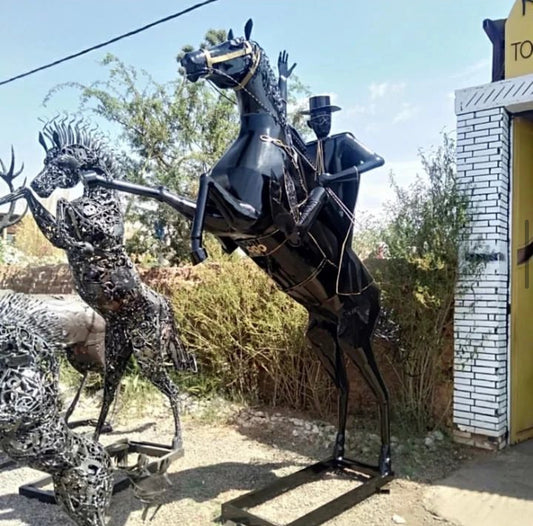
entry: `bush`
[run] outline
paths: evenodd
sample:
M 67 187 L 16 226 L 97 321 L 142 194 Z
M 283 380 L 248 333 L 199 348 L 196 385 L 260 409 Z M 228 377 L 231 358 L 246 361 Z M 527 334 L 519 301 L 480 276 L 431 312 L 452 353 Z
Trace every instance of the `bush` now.
M 31 214 L 26 214 L 17 225 L 14 247 L 20 254 L 17 262 L 32 264 L 39 263 L 43 264 L 50 263 L 66 262 L 66 257 L 63 250 L 55 247 L 45 238 Z
M 232 260 L 224 257 L 220 262 L 195 268 L 193 282 L 185 283 L 173 293 L 174 305 L 181 336 L 189 348 L 197 354 L 200 368 L 200 377 L 192 380 L 194 388 L 204 393 L 213 390 L 251 402 L 259 402 L 274 406 L 280 405 L 298 409 L 311 409 L 323 415 L 331 411 L 333 384 L 324 371 L 318 359 L 307 346 L 305 339 L 307 312 L 286 295 L 277 290 L 273 282 L 248 259 Z
M 393 181 L 395 200 L 388 208 L 388 223 L 380 234 L 387 246 L 389 260 L 375 269 L 375 276 L 382 289 L 383 318 L 380 329 L 394 340 L 396 352 L 390 358 L 398 380 L 399 407 L 405 416 L 410 417 L 420 430 L 435 425 L 434 410 L 438 386 L 447 381 L 451 382 L 452 356 L 444 351 L 452 348 L 454 297 L 457 279 L 459 243 L 461 232 L 467 220 L 467 198 L 457 189 L 454 142 L 445 135 L 443 145 L 429 154 L 421 153 L 421 159 L 428 181 L 419 178 L 410 188 L 402 189 Z

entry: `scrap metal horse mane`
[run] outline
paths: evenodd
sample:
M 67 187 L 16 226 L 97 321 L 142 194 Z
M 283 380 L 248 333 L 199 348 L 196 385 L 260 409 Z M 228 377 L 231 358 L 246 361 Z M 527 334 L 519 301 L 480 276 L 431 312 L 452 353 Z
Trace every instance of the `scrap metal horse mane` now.
M 131 355 L 135 356 L 143 375 L 169 399 L 174 418 L 174 431 L 173 448 L 182 449 L 182 443 L 178 409 L 178 392 L 165 367 L 170 360 L 177 369 L 195 368 L 194 359 L 185 352 L 177 334 L 172 309 L 167 299 L 143 284 L 124 247 L 124 225 L 117 195 L 114 191 L 102 188 L 85 186 L 81 197 L 70 202 L 59 198 L 55 219 L 38 201 L 29 188 L 23 187 L 0 200 L 0 204 L 25 197 L 39 228 L 52 244 L 66 251 L 76 289 L 82 299 L 106 320 L 104 397 L 94 436 L 98 438 L 121 378 Z M 84 173 L 94 172 L 110 179 L 116 174 L 116 165 L 97 137 L 82 126 L 55 121 L 45 126 L 38 139 L 46 152 L 44 168 L 31 183 L 32 189 L 41 197 L 47 197 L 57 188 L 72 188 L 81 180 Z
M 349 389 L 345 365 L 345 355 L 358 367 L 378 402 L 382 445 L 378 465 L 381 476 L 391 475 L 389 412 L 388 394 L 373 353 L 370 341 L 380 309 L 378 289 L 369 273 L 350 246 L 352 227 L 346 207 L 339 206 L 341 192 L 332 191 L 346 183 L 356 192 L 358 174 L 376 165 L 365 166 L 363 157 L 349 169 L 335 175 L 320 174 L 307 158 L 293 147 L 292 133 L 286 123 L 284 102 L 265 53 L 256 42 L 250 40 L 251 24 L 250 20 L 245 27 L 245 38 L 235 38 L 230 31 L 227 41 L 217 46 L 188 53 L 181 61 L 188 79 L 193 82 L 204 77 L 221 89 L 230 88 L 235 90 L 241 117 L 241 128 L 237 139 L 208 174 L 201 175 L 197 204 L 161 188 L 149 188 L 96 176 L 86 177 L 86 182 L 155 198 L 167 203 L 192 220 L 193 259 L 198 262 L 207 257 L 201 243 L 203 227 L 218 236 L 227 251 L 240 247 L 276 282 L 279 287 L 309 311 L 308 338 L 339 391 L 339 422 L 333 457 L 341 462 L 344 456 L 346 418 Z

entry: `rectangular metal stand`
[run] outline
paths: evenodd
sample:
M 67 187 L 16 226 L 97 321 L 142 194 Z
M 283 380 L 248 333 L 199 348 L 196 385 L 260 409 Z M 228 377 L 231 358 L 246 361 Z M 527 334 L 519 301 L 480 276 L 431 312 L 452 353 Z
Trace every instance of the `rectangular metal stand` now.
M 135 453 L 143 454 L 156 458 L 147 465 L 146 469 L 152 473 L 158 472 L 164 463 L 170 464 L 174 460 L 184 455 L 182 450 L 174 450 L 169 446 L 147 442 L 131 441 L 127 439 L 123 439 L 107 446 L 106 449 L 111 457 L 117 457 L 119 453 L 127 460 L 127 455 Z M 28 498 L 38 499 L 41 502 L 52 504 L 57 504 L 53 490 L 43 490 L 42 488 L 46 486 L 52 482 L 52 476 L 47 476 L 35 482 L 23 485 L 19 487 L 19 494 Z M 117 470 L 113 486 L 113 495 L 122 491 L 131 485 L 129 478 Z
M 377 468 L 354 460 L 346 459 L 339 460 L 331 458 L 307 467 L 290 475 L 283 477 L 266 487 L 246 494 L 223 504 L 221 516 L 223 521 L 231 521 L 235 524 L 249 526 L 280 526 L 247 511 L 304 484 L 317 480 L 325 473 L 339 470 L 355 479 L 364 480 L 361 485 L 334 499 L 303 516 L 285 525 L 286 526 L 318 526 L 347 510 L 380 490 L 380 488 L 392 480 L 394 474 L 382 476 Z
M 54 492 L 50 490 L 41 489 L 52 482 L 52 476 L 48 476 L 29 484 L 23 485 L 19 487 L 19 495 L 29 498 L 38 500 L 45 503 L 52 504 L 57 504 L 56 498 Z M 123 475 L 115 476 L 115 480 L 113 484 L 113 494 L 115 494 L 126 489 L 131 484 L 129 479 Z

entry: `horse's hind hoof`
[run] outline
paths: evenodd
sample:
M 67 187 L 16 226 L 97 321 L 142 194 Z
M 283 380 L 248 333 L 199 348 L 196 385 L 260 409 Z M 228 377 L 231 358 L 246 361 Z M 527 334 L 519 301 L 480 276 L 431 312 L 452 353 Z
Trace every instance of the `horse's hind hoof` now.
M 184 450 L 183 443 L 181 439 L 173 439 L 172 442 L 171 447 L 172 451 L 177 453 L 178 456 L 183 456 L 184 452 Z
M 191 253 L 191 259 L 193 264 L 196 265 L 203 262 L 208 256 L 207 252 L 203 247 L 193 250 Z
M 111 424 L 109 422 L 105 422 L 103 426 L 102 425 L 101 433 L 104 434 L 108 434 L 113 432 L 113 428 Z

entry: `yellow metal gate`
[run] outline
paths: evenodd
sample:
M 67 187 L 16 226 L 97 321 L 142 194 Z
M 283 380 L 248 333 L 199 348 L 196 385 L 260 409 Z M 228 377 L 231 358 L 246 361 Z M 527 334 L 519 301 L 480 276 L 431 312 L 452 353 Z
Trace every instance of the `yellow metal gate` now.
M 511 306 L 511 403 L 510 442 L 514 443 L 533 437 L 533 259 L 525 264 L 517 265 L 517 251 L 533 239 L 533 122 L 523 117 L 516 117 L 513 121 L 512 196 Z

